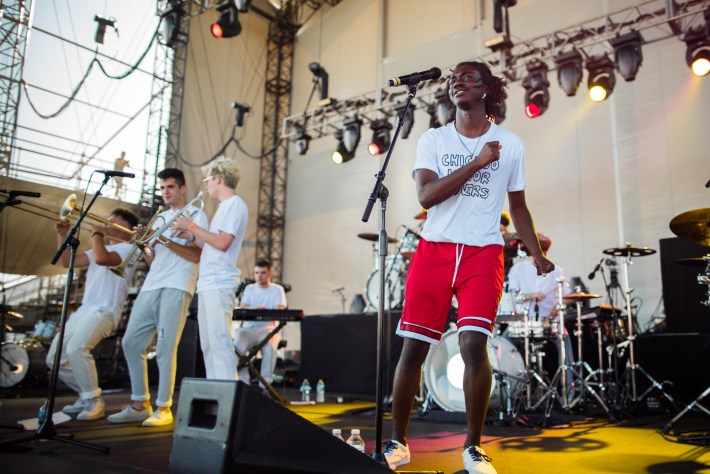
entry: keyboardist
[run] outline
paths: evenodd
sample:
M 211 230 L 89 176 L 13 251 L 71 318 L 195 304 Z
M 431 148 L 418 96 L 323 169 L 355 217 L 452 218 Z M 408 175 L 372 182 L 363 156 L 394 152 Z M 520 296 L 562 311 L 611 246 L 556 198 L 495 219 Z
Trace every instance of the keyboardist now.
M 273 309 L 282 310 L 286 308 L 287 303 L 284 288 L 276 283 L 271 282 L 272 272 L 272 262 L 266 259 L 257 260 L 254 270 L 255 283 L 248 285 L 244 290 L 239 306 L 244 309 Z M 258 344 L 278 325 L 278 321 L 260 321 L 243 321 L 241 327 L 237 328 L 234 333 L 235 346 L 241 355 Z M 268 343 L 262 347 L 261 375 L 270 385 L 273 380 L 272 376 L 276 361 L 276 352 L 281 336 L 277 333 L 269 339 Z M 244 367 L 238 373 L 239 380 L 249 383 L 249 373 L 248 368 Z

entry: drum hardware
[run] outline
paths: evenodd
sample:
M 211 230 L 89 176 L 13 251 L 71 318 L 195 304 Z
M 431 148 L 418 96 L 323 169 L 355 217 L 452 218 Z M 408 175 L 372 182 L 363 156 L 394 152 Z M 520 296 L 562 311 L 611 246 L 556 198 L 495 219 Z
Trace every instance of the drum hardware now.
M 633 247 L 631 243 L 627 242 L 625 247 L 621 248 L 614 248 L 603 250 L 604 254 L 624 257 L 622 261 L 624 268 L 624 281 L 625 289 L 623 292 L 626 304 L 629 357 L 623 377 L 625 382 L 626 394 L 629 395 L 628 400 L 634 403 L 641 401 L 645 397 L 653 390 L 657 390 L 673 404 L 675 400 L 663 389 L 662 385 L 658 382 L 639 365 L 635 361 L 634 341 L 636 336 L 634 326 L 634 319 L 632 311 L 631 298 L 631 293 L 634 289 L 629 286 L 629 268 L 632 263 L 632 257 L 641 256 L 647 256 L 657 252 L 647 247 L 639 248 Z M 637 372 L 646 378 L 650 385 L 642 394 L 638 395 L 637 378 Z
M 704 274 L 698 274 L 697 279 L 698 284 L 704 285 L 708 285 L 707 295 L 707 299 L 704 301 L 700 303 L 710 308 L 710 254 L 708 254 L 703 257 L 692 258 L 688 258 L 676 260 L 676 263 L 687 265 L 700 266 L 704 266 L 705 268 Z
M 546 419 L 550 417 L 553 401 L 558 400 L 563 410 L 569 411 L 583 399 L 585 390 L 594 397 L 601 407 L 609 414 L 609 409 L 603 400 L 581 374 L 577 372 L 573 366 L 568 364 L 567 344 L 567 336 L 565 332 L 564 323 L 565 308 L 563 290 L 565 279 L 562 275 L 556 279 L 557 285 L 557 307 L 559 328 L 557 337 L 558 339 L 559 365 L 550 383 L 547 392 L 532 407 L 536 408 L 546 401 L 545 414 Z M 570 401 L 570 397 L 576 390 L 580 392 L 578 396 Z

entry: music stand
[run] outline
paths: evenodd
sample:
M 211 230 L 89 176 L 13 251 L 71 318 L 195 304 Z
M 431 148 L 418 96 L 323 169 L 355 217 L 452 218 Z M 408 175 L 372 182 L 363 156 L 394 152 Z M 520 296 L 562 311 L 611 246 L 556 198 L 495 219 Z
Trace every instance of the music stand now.
M 110 448 L 74 440 L 72 434 L 58 434 L 52 419 L 62 353 L 64 334 L 74 273 L 74 265 L 77 249 L 80 243 L 75 235 L 79 229 L 84 218 L 96 200 L 101 194 L 101 190 L 112 177 L 106 174 L 99 188 L 89 203 L 82 211 L 74 226 L 69 231 L 65 239 L 60 246 L 50 264 L 55 265 L 67 247 L 70 247 L 70 257 L 59 325 L 60 329 L 57 338 L 57 347 L 52 368 L 48 396 L 44 407 L 46 415 L 39 422 L 38 428 L 33 436 L 10 440 L 0 443 L 0 449 L 5 449 L 11 446 L 35 441 L 54 440 L 98 451 L 102 453 L 108 453 Z

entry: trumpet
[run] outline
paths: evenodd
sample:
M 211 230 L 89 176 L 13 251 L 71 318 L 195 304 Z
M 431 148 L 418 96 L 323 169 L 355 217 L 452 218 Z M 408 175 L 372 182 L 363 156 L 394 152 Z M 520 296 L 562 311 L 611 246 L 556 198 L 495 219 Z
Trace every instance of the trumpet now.
M 144 241 L 151 231 L 154 223 L 164 207 L 160 206 L 149 222 L 145 227 L 144 231 L 139 237 L 135 239 L 127 255 L 119 265 L 109 268 L 109 270 L 121 278 L 125 278 L 125 272 L 127 268 L 132 268 L 136 264 L 142 253 L 146 252 Z
M 61 206 L 59 213 L 60 220 L 66 221 L 71 217 L 76 217 L 82 214 L 83 212 L 82 208 L 77 206 L 77 198 L 76 194 L 70 194 Z M 134 235 L 135 231 L 132 230 L 91 213 L 87 213 L 84 218 L 99 223 L 109 227 L 120 230 L 130 235 Z
M 158 229 L 155 232 L 148 240 L 143 242 L 146 247 L 153 247 L 158 240 L 168 229 L 180 215 L 183 215 L 183 209 L 177 211 Z M 204 207 L 204 202 L 200 199 L 203 193 L 201 190 L 195 198 L 194 198 L 186 204 L 185 208 L 194 205 L 198 200 L 200 204 L 198 210 L 202 210 Z M 171 239 L 177 235 L 181 231 L 173 231 L 167 235 Z

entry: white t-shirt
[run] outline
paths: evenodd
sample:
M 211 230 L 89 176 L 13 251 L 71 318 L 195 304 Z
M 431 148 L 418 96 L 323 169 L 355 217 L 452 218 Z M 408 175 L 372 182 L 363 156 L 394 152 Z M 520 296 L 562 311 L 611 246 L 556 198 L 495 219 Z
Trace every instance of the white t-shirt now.
M 525 259 L 517 262 L 512 266 L 508 276 L 508 285 L 509 291 L 515 293 L 518 291 L 525 293 L 542 293 L 546 296 L 539 301 L 537 311 L 535 309 L 535 300 L 525 301 L 524 305 L 528 309 L 528 313 L 531 318 L 539 317 L 555 316 L 556 306 L 558 303 L 557 279 L 564 276 L 563 270 L 560 266 L 556 265 L 554 270 L 543 277 L 537 274 L 537 270 L 534 265 L 531 256 Z M 569 294 L 571 290 L 566 280 L 563 285 L 563 296 Z
M 120 319 L 128 292 L 127 282 L 131 280 L 136 266 L 125 268 L 126 277 L 122 278 L 110 271 L 110 267 L 97 264 L 94 259 L 92 250 L 88 250 L 86 254 L 89 260 L 85 282 L 84 294 L 81 305 L 90 311 L 97 310 L 112 313 L 116 324 Z M 107 252 L 117 252 L 123 261 L 132 246 L 128 243 L 123 242 L 107 246 Z
M 452 122 L 447 125 L 424 133 L 419 140 L 413 174 L 417 169 L 428 169 L 434 171 L 441 179 L 475 158 L 488 141 L 499 141 L 502 146 L 499 160 L 490 164 L 470 178 L 457 193 L 428 210 L 421 236 L 430 242 L 448 242 L 479 246 L 504 243 L 499 229 L 500 217 L 507 192 L 521 191 L 526 187 L 524 149 L 523 143 L 517 135 L 491 122 L 489 130 L 481 137 L 470 139 L 459 134 Z
M 198 262 L 191 262 L 181 257 L 163 245 L 156 245 L 154 249 L 155 256 L 152 262 L 148 273 L 140 291 L 147 291 L 165 288 L 175 288 L 186 292 L 192 295 L 195 290 L 199 266 Z M 175 212 L 189 212 L 197 226 L 207 228 L 209 224 L 206 214 L 200 209 L 194 206 L 188 206 L 178 211 L 170 210 L 163 211 L 153 225 L 154 230 L 159 228 L 173 216 Z M 170 239 L 180 245 L 188 245 L 188 240 L 175 237 Z M 163 237 L 168 237 L 172 231 L 164 232 Z
M 246 205 L 240 197 L 235 195 L 219 204 L 217 211 L 208 230 L 213 233 L 225 232 L 234 236 L 232 243 L 225 252 L 219 250 L 206 243 L 204 244 L 199 265 L 199 275 L 197 283 L 197 293 L 208 290 L 225 289 L 230 289 L 234 290 L 238 287 L 240 271 L 237 267 L 237 261 L 247 226 L 248 218 L 248 210 Z
M 256 284 L 251 284 L 246 287 L 242 296 L 240 303 L 248 306 L 253 309 L 262 306 L 268 309 L 275 309 L 279 306 L 287 306 L 284 288 L 280 285 L 272 283 L 266 288 L 261 288 Z M 271 331 L 278 325 L 278 321 L 243 321 L 242 328 L 248 328 Z

